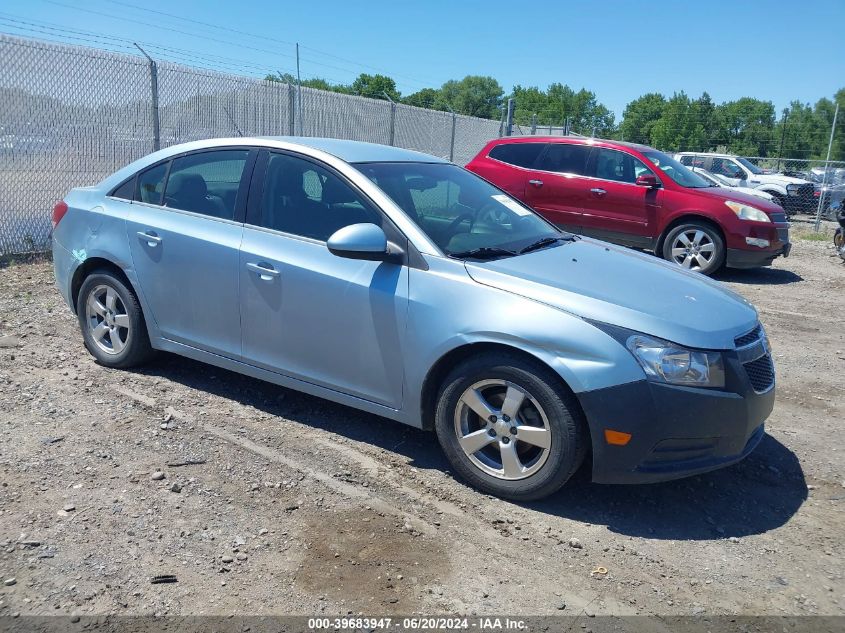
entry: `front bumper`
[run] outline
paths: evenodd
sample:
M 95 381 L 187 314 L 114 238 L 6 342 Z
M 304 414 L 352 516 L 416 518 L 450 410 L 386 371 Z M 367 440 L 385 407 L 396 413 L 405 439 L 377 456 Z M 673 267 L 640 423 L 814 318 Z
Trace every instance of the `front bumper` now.
M 790 242 L 786 242 L 775 249 L 771 250 L 756 249 L 752 250 L 727 248 L 726 259 L 726 266 L 730 268 L 737 268 L 741 269 L 767 266 L 771 265 L 776 258 L 781 256 L 788 257 L 792 246 Z
M 715 470 L 742 460 L 758 445 L 764 434 L 764 423 L 774 407 L 775 394 L 774 381 L 764 393 L 757 393 L 751 383 L 748 370 L 740 362 L 735 352 L 727 352 L 725 356 L 726 368 L 726 390 L 719 390 L 674 386 L 645 380 L 578 394 L 591 431 L 593 454 L 592 479 L 598 483 L 646 483 L 670 480 Z M 611 445 L 605 441 L 604 428 L 629 433 L 631 438 L 626 446 Z

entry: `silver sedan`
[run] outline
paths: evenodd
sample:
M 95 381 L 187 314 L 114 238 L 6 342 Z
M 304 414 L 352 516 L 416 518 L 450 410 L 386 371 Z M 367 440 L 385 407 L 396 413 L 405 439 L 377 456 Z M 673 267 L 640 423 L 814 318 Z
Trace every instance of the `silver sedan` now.
M 401 149 L 351 141 L 282 137 L 207 140 L 171 147 L 138 160 L 94 186 L 74 189 L 53 209 L 55 274 L 60 291 L 78 318 L 86 348 L 106 367 L 127 367 L 146 362 L 157 350 L 178 354 L 433 431 L 457 473 L 479 489 L 511 499 L 536 499 L 558 490 L 591 453 L 592 479 L 601 482 L 650 482 L 708 471 L 740 460 L 758 444 L 774 400 L 774 371 L 766 337 L 753 306 L 715 282 L 639 253 L 560 231 L 515 199 L 474 174 L 438 158 Z

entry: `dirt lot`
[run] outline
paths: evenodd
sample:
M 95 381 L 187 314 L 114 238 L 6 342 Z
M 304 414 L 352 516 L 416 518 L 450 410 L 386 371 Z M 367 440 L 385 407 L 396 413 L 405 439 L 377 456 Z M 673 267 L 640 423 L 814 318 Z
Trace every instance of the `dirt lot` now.
M 834 257 L 830 242 L 796 238 L 793 256 L 770 269 L 722 274 L 722 280 L 756 304 L 772 340 L 778 371 L 778 400 L 762 445 L 743 463 L 709 475 L 665 484 L 632 487 L 591 485 L 583 471 L 556 496 L 538 504 L 512 504 L 477 493 L 453 479 L 432 435 L 258 381 L 166 354 L 142 371 L 115 371 L 98 366 L 84 349 L 75 319 L 55 291 L 50 263 L 12 264 L 0 269 L 0 569 L 0 614 L 407 614 L 411 613 L 616 614 L 844 614 L 845 606 L 842 554 L 845 543 L 845 414 L 844 265 Z M 150 584 L 151 576 L 176 574 L 176 584 Z

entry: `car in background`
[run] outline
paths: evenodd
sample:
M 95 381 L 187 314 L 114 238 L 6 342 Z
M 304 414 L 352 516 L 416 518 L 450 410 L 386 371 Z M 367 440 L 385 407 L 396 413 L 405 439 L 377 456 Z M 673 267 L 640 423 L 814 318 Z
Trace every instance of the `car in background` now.
M 59 291 L 76 315 L 86 348 L 105 367 L 122 368 L 144 363 L 155 350 L 165 350 L 435 432 L 455 472 L 485 492 L 520 501 L 541 498 L 562 487 L 591 452 L 592 480 L 609 483 L 653 482 L 709 471 L 741 460 L 760 443 L 775 397 L 775 375 L 768 340 L 752 305 L 722 285 L 633 251 L 564 233 L 500 189 L 444 159 L 393 147 L 335 139 L 269 137 L 204 140 L 170 147 L 136 161 L 95 185 L 72 190 L 53 210 L 53 263 Z M 294 438 L 288 449 L 302 450 Z
M 485 146 L 467 167 L 532 207 L 553 223 L 570 231 L 653 252 L 678 266 L 711 275 L 723 266 L 744 268 L 769 265 L 776 257 L 788 255 L 791 249 L 785 211 L 773 203 L 742 192 L 717 188 L 666 154 L 647 146 L 614 141 L 576 137 L 532 137 L 497 138 Z
M 710 182 L 712 186 L 748 194 L 755 196 L 779 205 L 777 199 L 771 194 L 765 191 L 758 189 L 734 187 L 729 184 L 726 178 L 718 176 L 700 168 L 691 168 L 694 172 Z
M 675 154 L 675 159 L 687 167 L 704 169 L 717 176 L 723 177 L 730 186 L 741 188 L 757 189 L 768 193 L 777 199 L 778 204 L 789 214 L 807 212 L 814 207 L 815 201 L 813 183 L 805 179 L 791 177 L 783 174 L 770 173 L 745 158 L 726 154 L 682 152 Z

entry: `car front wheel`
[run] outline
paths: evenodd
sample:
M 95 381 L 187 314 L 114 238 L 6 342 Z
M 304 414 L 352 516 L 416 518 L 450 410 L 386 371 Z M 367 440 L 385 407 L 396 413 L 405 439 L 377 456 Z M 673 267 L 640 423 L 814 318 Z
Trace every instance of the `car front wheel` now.
M 556 491 L 567 481 L 582 463 L 587 447 L 588 433 L 579 408 L 572 395 L 560 385 L 560 379 L 544 366 L 516 355 L 502 354 L 486 354 L 461 363 L 446 378 L 440 392 L 435 421 L 437 435 L 444 452 L 457 473 L 474 487 L 500 497 L 521 501 L 539 499 Z
M 663 243 L 662 252 L 663 258 L 684 268 L 708 275 L 715 273 L 724 263 L 726 254 L 724 242 L 719 232 L 708 224 L 696 222 L 688 222 L 680 225 L 672 229 L 666 237 Z

